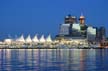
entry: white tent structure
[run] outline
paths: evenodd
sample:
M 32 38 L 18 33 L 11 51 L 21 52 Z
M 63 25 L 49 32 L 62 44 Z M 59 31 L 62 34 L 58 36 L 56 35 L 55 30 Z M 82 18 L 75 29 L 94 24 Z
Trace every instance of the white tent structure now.
M 37 36 L 38 35 L 35 35 L 32 40 L 32 42 L 37 43 L 39 42 L 39 40 Z
M 31 43 L 32 42 L 31 37 L 29 34 L 25 40 L 25 43 Z
M 46 41 L 44 37 L 44 36 L 43 34 L 39 40 L 40 43 L 44 43 Z
M 22 34 L 20 37 L 16 39 L 17 42 L 21 42 L 24 43 L 25 41 L 24 36 Z
M 49 34 L 47 38 L 46 37 L 46 42 L 52 42 L 51 36 Z
M 9 44 L 13 43 L 12 42 L 12 39 L 6 39 L 5 38 L 4 43 Z

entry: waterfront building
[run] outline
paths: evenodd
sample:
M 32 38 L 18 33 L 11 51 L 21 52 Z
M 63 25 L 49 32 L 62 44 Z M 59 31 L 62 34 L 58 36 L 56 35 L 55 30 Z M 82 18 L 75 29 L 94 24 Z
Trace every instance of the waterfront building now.
M 41 47 L 39 46 L 46 47 L 48 46 L 48 48 L 51 44 L 51 46 L 53 45 L 54 46 L 58 46 L 58 47 L 63 45 L 63 46 L 67 45 L 66 46 L 71 48 L 72 47 L 76 47 L 74 48 L 81 47 L 85 47 L 92 46 L 96 45 L 98 41 L 97 40 L 98 38 L 100 42 L 100 46 L 101 44 L 102 46 L 108 44 L 108 42 L 105 42 L 106 33 L 104 32 L 106 32 L 104 27 L 100 27 L 99 30 L 97 27 L 89 26 L 85 23 L 85 15 L 84 17 L 82 13 L 79 19 L 79 22 L 77 22 L 77 20 L 76 16 L 73 16 L 69 15 L 65 17 L 65 19 L 64 23 L 60 25 L 59 34 L 57 35 L 55 40 L 53 41 L 50 35 L 49 34 L 45 40 L 45 38 L 43 34 L 40 38 L 39 40 L 36 34 L 31 40 L 31 36 L 29 34 L 25 40 L 23 35 L 21 35 L 18 39 L 17 37 L 14 39 L 5 39 L 3 43 L 8 44 L 13 44 L 11 45 L 12 47 L 15 43 L 16 44 L 15 47 L 17 44 L 19 48 L 20 44 L 22 46 L 30 45 L 30 47 L 32 46 L 36 46 Z
M 92 41 L 91 42 L 96 40 L 96 28 L 95 28 L 91 26 L 90 25 L 87 29 L 87 37 L 88 41 Z

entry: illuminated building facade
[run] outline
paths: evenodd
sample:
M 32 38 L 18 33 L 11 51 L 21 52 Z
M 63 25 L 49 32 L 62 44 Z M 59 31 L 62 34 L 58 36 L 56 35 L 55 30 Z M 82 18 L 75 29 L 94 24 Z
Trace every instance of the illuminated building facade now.
M 60 30 L 59 35 L 69 35 L 69 30 L 70 24 L 63 24 L 60 26 Z
M 75 23 L 72 25 L 72 36 L 75 37 L 80 37 L 81 36 L 80 25 L 81 24 Z
M 104 32 L 106 32 L 105 27 L 100 27 L 99 30 L 99 39 L 100 41 L 104 41 L 106 37 L 106 33 Z
M 60 36 L 71 37 L 86 37 L 86 32 L 87 26 L 85 24 L 85 18 L 81 13 L 80 19 L 79 17 L 79 22 L 78 24 L 76 16 L 73 16 L 69 15 L 65 17 L 65 19 L 64 24 L 61 24 L 60 26 L 60 30 L 59 28 L 60 32 L 59 30 L 59 35 L 56 36 Z
M 78 20 L 76 17 L 77 16 L 73 16 L 69 15 L 65 17 L 65 19 L 64 24 L 61 24 L 60 27 L 59 31 L 60 29 L 59 34 L 58 36 L 57 34 L 57 38 L 61 37 L 60 38 L 62 37 L 65 38 L 67 38 L 67 37 L 71 39 L 72 38 L 77 38 L 75 39 L 79 38 L 77 39 L 81 38 L 88 39 L 86 40 L 93 42 L 91 41 L 96 41 L 96 39 L 98 36 L 98 34 L 97 27 L 89 26 L 85 23 L 85 15 L 84 17 L 82 13 Z M 101 32 L 99 33 L 101 40 L 103 36 L 104 36 L 105 32 L 104 28 L 101 28 L 100 30 Z
M 91 26 L 90 25 L 87 29 L 87 37 L 88 41 L 95 41 L 96 39 L 96 28 L 95 28 Z

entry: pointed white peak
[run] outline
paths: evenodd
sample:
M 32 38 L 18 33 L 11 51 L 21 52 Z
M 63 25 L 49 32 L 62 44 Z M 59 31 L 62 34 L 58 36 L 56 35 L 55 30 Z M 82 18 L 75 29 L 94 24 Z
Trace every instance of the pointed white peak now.
M 42 35 L 39 41 L 42 43 L 44 43 L 46 41 L 44 37 L 44 35 Z
M 35 35 L 32 40 L 34 42 L 39 42 L 37 35 Z
M 46 42 L 52 42 L 51 36 L 49 34 L 47 38 L 46 37 Z
M 31 43 L 32 42 L 31 37 L 29 34 L 25 40 L 26 43 Z
M 24 37 L 22 34 L 20 37 L 16 39 L 16 41 L 21 42 L 25 42 Z

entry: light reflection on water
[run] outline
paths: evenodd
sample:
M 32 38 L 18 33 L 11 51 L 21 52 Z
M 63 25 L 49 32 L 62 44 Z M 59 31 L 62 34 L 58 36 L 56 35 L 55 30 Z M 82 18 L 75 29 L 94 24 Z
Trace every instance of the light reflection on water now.
M 108 49 L 0 49 L 0 71 L 108 71 Z

